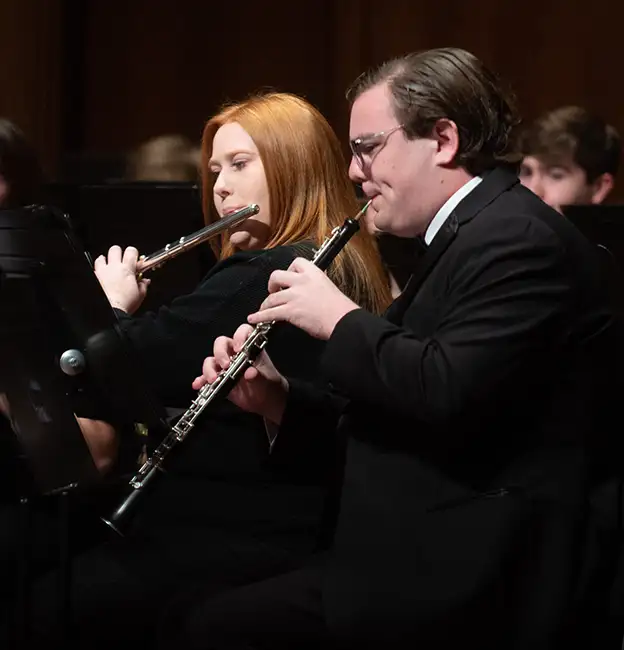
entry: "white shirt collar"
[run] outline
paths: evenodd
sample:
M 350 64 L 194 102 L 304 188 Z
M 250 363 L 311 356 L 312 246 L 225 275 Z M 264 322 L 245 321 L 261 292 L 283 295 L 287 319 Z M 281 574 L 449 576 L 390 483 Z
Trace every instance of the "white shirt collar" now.
M 433 218 L 425 232 L 424 239 L 426 245 L 429 245 L 439 230 L 455 208 L 460 202 L 464 198 L 484 180 L 479 176 L 475 176 L 454 193 L 443 205 Z

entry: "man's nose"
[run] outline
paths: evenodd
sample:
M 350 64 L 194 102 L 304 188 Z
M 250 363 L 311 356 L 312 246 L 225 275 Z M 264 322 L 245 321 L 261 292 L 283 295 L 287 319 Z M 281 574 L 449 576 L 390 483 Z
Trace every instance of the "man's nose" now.
M 350 162 L 348 172 L 351 180 L 356 183 L 361 184 L 366 178 L 355 156 L 352 156 Z

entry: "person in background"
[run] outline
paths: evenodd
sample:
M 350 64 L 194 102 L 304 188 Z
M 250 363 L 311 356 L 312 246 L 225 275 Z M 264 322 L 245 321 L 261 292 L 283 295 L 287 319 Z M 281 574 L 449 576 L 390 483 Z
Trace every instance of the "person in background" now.
M 0 118 L 0 209 L 12 209 L 34 204 L 41 199 L 44 176 L 36 151 L 20 128 L 9 120 Z M 112 430 L 104 422 L 79 417 L 78 420 L 97 466 L 103 473 L 109 470 L 114 461 L 116 445 Z M 6 430 L 8 413 L 0 401 L 0 425 Z
M 158 136 L 143 143 L 129 155 L 125 180 L 134 181 L 189 182 L 197 182 L 199 172 L 199 160 L 200 152 L 186 136 L 176 134 Z
M 566 106 L 547 112 L 519 133 L 518 148 L 523 157 L 520 167 L 519 176 L 521 182 L 552 207 L 561 212 L 565 205 L 598 204 L 604 202 L 613 189 L 621 155 L 621 141 L 617 130 L 601 118 L 578 106 Z
M 0 118 L 0 208 L 11 208 L 31 204 L 39 198 L 43 179 L 43 173 L 35 151 L 21 130 L 9 120 Z
M 33 484 L 30 467 L 13 428 L 10 405 L 4 393 L 0 392 L 0 558 L 0 616 L 11 619 L 18 594 L 18 558 L 25 540 L 21 537 L 25 513 L 19 499 L 29 499 L 29 516 L 28 547 L 30 576 L 36 576 L 54 566 L 58 559 L 59 526 L 58 507 L 55 495 L 41 495 Z M 13 210 L 38 203 L 42 198 L 44 175 L 35 150 L 19 127 L 7 119 L 0 119 L 0 210 Z M 83 397 L 82 404 L 73 405 L 81 414 L 76 417 L 97 469 L 105 476 L 112 468 L 117 457 L 118 439 L 114 427 L 103 419 L 98 419 L 101 410 L 97 404 L 87 404 Z M 72 545 L 76 548 L 87 548 L 97 536 L 97 531 L 81 524 L 86 522 L 85 514 L 94 507 L 89 493 L 79 495 L 70 494 L 70 505 L 72 516 L 78 523 L 72 530 Z M 12 630 L 10 622 L 0 629 L 0 644 L 10 648 Z

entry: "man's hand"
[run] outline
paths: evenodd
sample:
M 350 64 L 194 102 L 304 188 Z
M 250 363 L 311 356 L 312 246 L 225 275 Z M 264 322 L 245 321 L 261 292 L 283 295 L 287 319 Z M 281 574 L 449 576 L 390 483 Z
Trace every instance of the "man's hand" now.
M 279 425 L 285 408 L 288 390 L 287 380 L 278 372 L 268 356 L 265 352 L 261 352 L 254 364 L 246 369 L 243 376 L 229 393 L 228 399 L 245 411 L 261 415 L 268 420 Z M 239 327 L 232 338 L 222 336 L 215 340 L 213 348 L 213 357 L 206 358 L 203 365 L 203 374 L 193 382 L 193 388 L 199 390 L 203 385 L 213 383 L 219 374 L 230 366 L 231 358 L 240 350 L 254 328 L 246 324 Z
M 256 313 L 249 315 L 248 320 L 251 324 L 270 321 L 286 321 L 299 328 L 316 338 L 323 340 L 329 339 L 336 325 L 345 314 L 360 307 L 342 293 L 321 270 L 311 262 L 303 258 L 296 258 L 287 271 L 276 270 L 270 275 L 269 286 L 270 294 Z
M 136 269 L 138 257 L 138 250 L 133 247 L 126 248 L 122 255 L 120 246 L 113 246 L 109 249 L 108 258 L 100 256 L 94 261 L 94 271 L 112 307 L 131 313 L 135 312 L 144 300 L 150 280 L 144 279 L 137 281 L 136 276 Z

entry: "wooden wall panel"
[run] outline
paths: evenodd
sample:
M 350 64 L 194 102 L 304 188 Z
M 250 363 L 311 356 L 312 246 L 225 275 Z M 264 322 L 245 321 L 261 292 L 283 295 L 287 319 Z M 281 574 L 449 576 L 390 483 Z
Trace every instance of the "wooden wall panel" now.
M 91 148 L 124 148 L 165 132 L 179 131 L 197 139 L 205 121 L 224 101 L 240 99 L 254 91 L 271 88 L 304 94 L 325 111 L 329 108 L 324 72 L 331 67 L 325 40 L 327 10 L 332 4 L 331 0 L 319 0 L 308 8 L 286 1 L 242 3 L 245 10 L 238 4 L 194 2 L 154 3 L 149 0 L 92 0 L 88 23 L 89 41 L 86 56 L 90 73 L 87 82 L 87 122 L 86 145 Z M 126 18 L 120 22 L 118 16 L 124 11 Z
M 0 113 L 15 119 L 28 131 L 48 162 L 56 160 L 60 148 L 77 147 L 93 153 L 126 150 L 155 135 L 176 131 L 198 139 L 204 121 L 227 99 L 237 100 L 258 89 L 272 88 L 300 93 L 322 109 L 346 145 L 348 117 L 344 93 L 346 86 L 367 67 L 412 50 L 449 45 L 470 48 L 512 85 L 526 119 L 556 106 L 572 103 L 584 105 L 603 115 L 624 134 L 624 84 L 620 79 L 624 56 L 621 44 L 624 4 L 619 0 L 591 3 L 587 0 L 525 0 L 521 3 L 493 0 L 432 2 L 428 0 L 310 0 L 306 2 L 241 0 L 234 4 L 189 0 L 164 3 L 151 0 L 89 0 L 81 5 L 84 16 L 77 28 L 84 30 L 80 80 L 76 79 L 73 101 L 68 104 L 66 88 L 73 76 L 62 76 L 66 11 L 77 8 L 76 0 L 3 0 L 0 4 L 0 53 L 5 64 L 0 69 Z M 624 201 L 624 175 L 620 175 L 617 198 Z M 83 132 L 67 136 L 67 123 Z M 71 122 L 71 111 L 79 112 Z
M 62 8 L 60 3 L 54 0 L 43 2 L 39 0 L 1 0 L 0 5 L 0 61 L 0 115 L 17 123 L 27 134 L 40 153 L 43 163 L 50 171 L 54 170 L 60 144 L 61 68 L 61 38 Z

